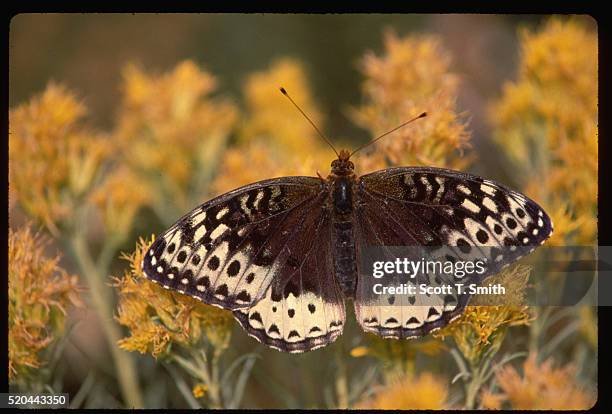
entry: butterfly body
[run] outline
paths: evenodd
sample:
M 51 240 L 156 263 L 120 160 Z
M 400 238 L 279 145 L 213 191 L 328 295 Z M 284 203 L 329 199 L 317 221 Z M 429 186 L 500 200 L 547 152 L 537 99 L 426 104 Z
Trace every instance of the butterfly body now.
M 206 303 L 233 311 L 236 319 L 249 335 L 273 349 L 294 353 L 308 351 L 328 345 L 341 335 L 345 321 L 345 300 L 352 300 L 358 322 L 364 330 L 388 338 L 410 338 L 422 336 L 447 324 L 463 312 L 470 295 L 447 295 L 424 302 L 418 297 L 408 295 L 374 296 L 367 279 L 368 269 L 361 269 L 359 259 L 370 246 L 448 246 L 457 258 L 477 253 L 488 256 L 490 265 L 486 274 L 455 279 L 478 284 L 544 242 L 552 232 L 552 223 L 541 207 L 523 195 L 492 181 L 461 172 L 431 167 L 395 167 L 356 177 L 348 151 L 340 151 L 328 177 L 282 177 L 258 182 L 234 190 L 206 202 L 182 218 L 156 240 L 142 262 L 145 277 L 169 289 L 189 295 Z M 433 275 L 424 275 L 411 282 L 437 286 L 444 281 Z
M 343 149 L 339 154 L 339 159 L 332 161 L 332 171 L 327 180 L 331 189 L 330 199 L 333 204 L 333 211 L 332 238 L 336 253 L 334 257 L 334 270 L 336 279 L 339 283 L 345 297 L 353 298 L 355 293 L 357 269 L 353 227 L 354 219 L 354 194 L 357 183 L 353 163 L 349 160 L 350 154 Z

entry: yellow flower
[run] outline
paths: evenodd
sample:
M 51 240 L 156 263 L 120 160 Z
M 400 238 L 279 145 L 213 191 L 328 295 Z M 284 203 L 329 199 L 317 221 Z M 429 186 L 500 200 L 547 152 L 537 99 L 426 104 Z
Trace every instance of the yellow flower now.
M 279 87 L 284 87 L 303 110 L 321 130 L 324 126 L 322 117 L 317 109 L 314 101 L 302 67 L 298 61 L 286 58 L 274 62 L 267 71 L 253 74 L 247 79 L 244 89 L 245 99 L 248 115 L 240 136 L 242 141 L 250 141 L 262 139 L 271 146 L 280 147 L 288 152 L 298 152 L 307 151 L 313 146 L 321 146 L 322 142 L 312 127 L 294 106 L 279 92 Z
M 197 383 L 192 389 L 192 393 L 195 398 L 203 398 L 208 388 L 206 385 L 202 383 Z
M 326 176 L 331 162 L 335 157 L 333 153 L 303 116 L 299 112 L 279 91 L 279 86 L 284 86 L 301 107 L 319 128 L 323 128 L 320 115 L 316 109 L 302 69 L 298 62 L 288 59 L 283 59 L 273 64 L 268 71 L 254 74 L 248 78 L 245 87 L 245 98 L 248 115 L 239 137 L 238 145 L 227 151 L 221 164 L 221 168 L 214 183 L 214 192 L 221 193 L 243 185 L 267 178 L 296 175 L 315 175 L 318 169 Z
M 142 186 L 140 181 L 136 175 L 123 165 L 106 177 L 103 183 L 94 190 L 90 196 L 91 201 L 97 206 L 101 213 L 102 218 L 105 230 L 113 236 L 117 234 L 122 238 L 129 233 L 134 218 L 140 207 L 147 204 L 151 198 L 150 194 Z
M 502 368 L 494 375 L 501 391 L 494 398 L 508 402 L 512 409 L 525 410 L 583 410 L 588 409 L 594 405 L 596 398 L 595 394 L 585 389 L 576 382 L 575 367 L 570 365 L 560 368 L 553 368 L 550 360 L 537 364 L 535 354 L 531 354 L 523 365 L 523 377 L 518 373 L 514 367 L 507 365 Z M 485 396 L 486 401 L 483 401 L 483 406 L 490 401 L 490 397 Z
M 530 319 L 527 307 L 523 305 L 525 291 L 531 269 L 526 266 L 517 265 L 511 268 L 507 268 L 498 274 L 486 280 L 489 283 L 494 284 L 498 283 L 505 287 L 505 293 L 494 297 L 486 295 L 476 295 L 472 298 L 471 303 L 460 317 L 439 331 L 435 332 L 433 336 L 439 338 L 451 336 L 464 357 L 473 364 L 478 363 L 485 352 L 491 349 L 496 350 L 501 346 L 507 327 L 528 324 Z
M 189 347 L 197 346 L 204 337 L 217 351 L 225 349 L 229 342 L 232 324 L 231 312 L 207 305 L 190 297 L 167 290 L 156 284 L 145 279 L 142 272 L 141 265 L 143 256 L 152 242 L 140 239 L 134 252 L 130 255 L 123 256 L 130 264 L 130 270 L 125 272 L 123 277 L 114 281 L 119 294 L 119 300 L 117 320 L 131 331 L 129 336 L 120 340 L 118 345 L 123 349 L 143 353 L 149 353 L 156 358 L 167 355 L 173 344 Z
M 61 86 L 51 83 L 43 93 L 10 112 L 9 165 L 9 180 L 14 196 L 29 215 L 43 223 L 54 235 L 58 235 L 59 229 L 74 213 L 76 204 L 93 186 L 100 173 L 102 165 L 114 149 L 110 140 L 88 131 L 80 122 L 85 114 L 85 108 L 74 95 Z
M 480 395 L 481 406 L 485 409 L 492 410 L 501 410 L 504 398 L 502 395 L 493 393 L 488 389 L 484 389 Z
M 496 127 L 495 138 L 514 162 L 516 168 L 526 180 L 526 192 L 535 196 L 545 206 L 564 206 L 555 219 L 555 235 L 547 244 L 594 244 L 596 235 L 597 195 L 597 95 L 597 37 L 575 20 L 561 20 L 554 18 L 549 21 L 541 31 L 534 33 L 527 31 L 521 33 L 522 52 L 517 81 L 504 85 L 502 99 L 492 107 L 491 116 Z
M 28 226 L 16 231 L 9 229 L 8 257 L 9 301 L 9 377 L 11 381 L 20 379 L 32 373 L 44 363 L 41 359 L 40 353 L 62 334 L 67 307 L 71 304 L 80 306 L 81 302 L 78 296 L 77 277 L 69 274 L 58 266 L 59 257 L 47 258 L 44 254 L 45 241 L 37 234 L 32 234 Z
M 430 356 L 434 356 L 445 350 L 446 346 L 440 341 L 436 339 L 424 338 L 416 340 L 404 341 L 384 339 L 374 334 L 366 334 L 366 345 L 357 346 L 350 351 L 351 356 L 357 358 L 366 356 L 370 356 L 376 358 L 382 362 L 389 372 L 389 376 L 395 376 L 399 374 L 412 374 L 414 371 L 414 362 L 417 354 L 422 354 Z
M 458 91 L 458 77 L 449 71 L 450 55 L 442 47 L 438 38 L 431 36 L 399 38 L 393 31 L 387 31 L 384 38 L 384 56 L 377 56 L 371 52 L 366 55 L 360 64 L 366 79 L 362 87 L 367 103 L 353 111 L 353 117 L 358 124 L 371 132 L 373 138 L 395 127 L 424 111 L 428 113 L 427 117 L 417 121 L 379 142 L 368 157 L 355 157 L 362 173 L 394 165 L 424 165 L 443 166 L 460 169 L 468 165 L 470 158 L 463 155 L 463 150 L 468 147 L 469 135 L 454 106 Z
M 155 76 L 147 74 L 133 65 L 127 67 L 124 73 L 124 99 L 114 139 L 123 146 L 125 162 L 137 173 L 143 185 L 148 186 L 161 215 L 175 217 L 200 202 L 207 195 L 208 185 L 216 170 L 227 141 L 235 125 L 238 111 L 234 104 L 226 99 L 211 96 L 216 88 L 216 80 L 211 74 L 198 68 L 192 61 L 184 61 L 176 66 L 174 70 L 166 74 Z
M 440 379 L 435 377 L 428 373 L 425 373 L 415 378 L 409 376 L 383 387 L 370 399 L 361 402 L 354 408 L 363 409 L 374 409 L 389 410 L 393 409 L 408 410 L 428 409 L 439 410 L 447 408 L 448 389 L 446 384 Z
M 357 358 L 365 356 L 369 354 L 370 352 L 369 348 L 365 346 L 359 346 L 354 348 L 350 351 L 350 355 L 353 357 Z

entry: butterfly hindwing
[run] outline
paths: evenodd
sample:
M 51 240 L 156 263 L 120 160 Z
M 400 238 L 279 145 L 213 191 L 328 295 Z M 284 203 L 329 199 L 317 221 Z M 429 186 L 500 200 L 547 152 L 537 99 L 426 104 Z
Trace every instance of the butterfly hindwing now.
M 206 202 L 182 218 L 154 242 L 143 259 L 143 271 L 147 278 L 168 288 L 190 295 L 207 303 L 231 310 L 249 307 L 263 297 L 273 279 L 279 275 L 287 259 L 286 249 L 298 248 L 303 239 L 296 231 L 296 224 L 321 201 L 321 181 L 311 177 L 288 177 L 263 181 L 242 187 Z
M 488 264 L 485 273 L 463 276 L 462 284 L 479 283 L 486 277 L 497 272 L 544 242 L 552 234 L 552 223 L 541 207 L 523 195 L 491 181 L 472 175 L 444 169 L 422 167 L 400 167 L 380 171 L 361 177 L 358 184 L 358 197 L 360 202 L 355 212 L 357 254 L 369 246 L 439 246 L 445 254 L 459 261 L 486 257 Z M 358 321 L 365 330 L 387 337 L 404 338 L 420 336 L 445 325 L 461 314 L 469 299 L 469 294 L 456 294 L 426 297 L 422 295 L 399 295 L 392 299 L 389 295 L 373 295 L 370 290 L 371 285 L 358 278 L 355 305 Z M 420 275 L 414 280 L 393 280 L 391 284 L 411 283 L 432 286 L 454 282 L 430 275 Z
M 263 298 L 252 307 L 234 311 L 235 318 L 250 335 L 266 345 L 278 350 L 293 353 L 303 352 L 323 347 L 334 341 L 342 332 L 345 319 L 345 308 L 343 296 L 333 275 L 330 239 L 330 211 L 319 207 L 319 214 L 314 213 L 305 217 L 297 226 L 304 244 L 300 249 L 293 251 L 279 275 L 270 285 Z

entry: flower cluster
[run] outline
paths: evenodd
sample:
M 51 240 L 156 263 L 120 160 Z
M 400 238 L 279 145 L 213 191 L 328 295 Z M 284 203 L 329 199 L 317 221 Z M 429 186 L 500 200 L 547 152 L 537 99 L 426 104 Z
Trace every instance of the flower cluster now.
M 533 194 L 551 213 L 555 228 L 555 233 L 549 243 L 556 244 L 572 243 L 595 244 L 597 204 L 597 70 L 597 36 L 576 21 L 563 21 L 552 18 L 542 30 L 534 33 L 526 30 L 521 33 L 522 52 L 517 81 L 505 84 L 500 102 L 492 107 L 491 116 L 496 128 L 496 139 L 511 159 L 520 176 L 528 177 L 525 187 L 528 194 Z
M 59 235 L 62 228 L 70 225 L 70 221 L 78 205 L 91 189 L 100 176 L 103 165 L 114 150 L 112 141 L 98 133 L 91 131 L 81 123 L 86 112 L 84 105 L 70 92 L 62 86 L 51 83 L 42 94 L 34 98 L 30 102 L 10 111 L 9 178 L 14 197 L 22 208 L 33 218 L 41 222 L 55 235 Z
M 528 266 L 518 265 L 506 269 L 486 281 L 492 284 L 499 284 L 505 287 L 505 293 L 494 297 L 487 295 L 476 295 L 472 298 L 471 303 L 457 320 L 433 334 L 434 337 L 443 338 L 449 336 L 453 338 L 463 356 L 472 364 L 477 364 L 485 354 L 500 347 L 507 327 L 528 324 L 530 320 L 528 309 L 524 304 L 524 296 L 531 270 Z
M 523 365 L 523 377 L 519 374 L 515 368 L 511 366 L 502 367 L 494 376 L 501 392 L 496 393 L 488 389 L 483 390 L 481 397 L 482 407 L 488 409 L 502 409 L 505 403 L 511 408 L 517 410 L 587 410 L 595 404 L 595 397 L 593 393 L 578 384 L 575 379 L 576 367 L 569 365 L 562 368 L 554 368 L 551 360 L 538 364 L 535 354 L 531 354 L 525 361 Z
M 140 239 L 133 254 L 123 256 L 131 265 L 122 278 L 115 279 L 115 285 L 119 295 L 119 300 L 117 320 L 131 331 L 129 336 L 120 340 L 119 345 L 122 349 L 144 353 L 149 353 L 155 357 L 166 356 L 174 344 L 186 347 L 197 347 L 204 338 L 216 349 L 220 351 L 228 346 L 233 319 L 231 313 L 200 302 L 184 295 L 167 290 L 156 284 L 146 280 L 142 272 L 141 264 L 144 254 L 152 242 Z
M 35 373 L 44 363 L 41 359 L 41 352 L 47 348 L 62 335 L 67 308 L 71 305 L 81 306 L 76 276 L 69 274 L 58 265 L 59 257 L 51 258 L 45 257 L 44 248 L 46 243 L 40 235 L 34 234 L 27 226 L 15 231 L 9 229 L 8 248 L 8 265 L 9 301 L 8 312 L 9 334 L 9 379 L 18 381 Z
M 396 132 L 396 136 L 380 141 L 368 157 L 358 157 L 356 161 L 363 173 L 393 165 L 421 165 L 445 167 L 460 169 L 465 167 L 472 159 L 463 152 L 469 145 L 469 134 L 455 107 L 459 81 L 458 77 L 450 71 L 450 55 L 444 50 L 439 39 L 431 36 L 399 38 L 393 31 L 387 31 L 384 37 L 384 56 L 378 56 L 371 52 L 365 55 L 361 63 L 361 69 L 365 77 L 363 88 L 366 103 L 353 111 L 353 117 L 357 124 L 368 130 L 374 137 L 393 128 L 425 111 L 429 116 Z
M 123 160 L 136 174 L 143 188 L 149 190 L 155 211 L 163 219 L 176 218 L 206 198 L 209 183 L 217 171 L 220 159 L 237 120 L 238 110 L 227 98 L 212 97 L 218 84 L 213 76 L 190 61 L 184 61 L 176 66 L 171 72 L 157 76 L 147 74 L 135 66 L 128 66 L 124 72 L 124 98 L 115 135 L 125 155 Z
M 395 410 L 442 410 L 448 408 L 447 400 L 449 392 L 447 386 L 443 380 L 425 372 L 417 377 L 408 376 L 391 384 L 387 385 L 376 392 L 374 396 L 359 403 L 355 408 L 362 409 Z

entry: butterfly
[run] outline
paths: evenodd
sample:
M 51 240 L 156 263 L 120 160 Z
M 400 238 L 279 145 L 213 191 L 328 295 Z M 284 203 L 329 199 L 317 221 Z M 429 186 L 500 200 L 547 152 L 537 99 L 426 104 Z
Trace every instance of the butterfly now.
M 352 300 L 358 324 L 366 331 L 388 338 L 411 338 L 423 336 L 446 325 L 463 313 L 471 295 L 444 295 L 425 304 L 415 302 L 415 297 L 403 296 L 394 304 L 395 296 L 373 297 L 358 257 L 370 246 L 454 246 L 459 254 L 485 250 L 491 264 L 485 273 L 463 277 L 464 283 L 478 283 L 540 245 L 552 234 L 553 226 L 549 217 L 539 205 L 520 193 L 487 179 L 454 170 L 429 167 L 400 167 L 384 169 L 358 177 L 349 152 L 342 149 L 333 160 L 329 177 L 296 176 L 269 179 L 243 186 L 204 203 L 180 219 L 154 242 L 144 256 L 142 267 L 145 277 L 167 288 L 233 312 L 235 319 L 248 334 L 273 349 L 293 353 L 305 352 L 326 346 L 341 336 L 346 320 L 345 301 Z M 424 278 L 421 282 L 434 285 L 440 280 Z

